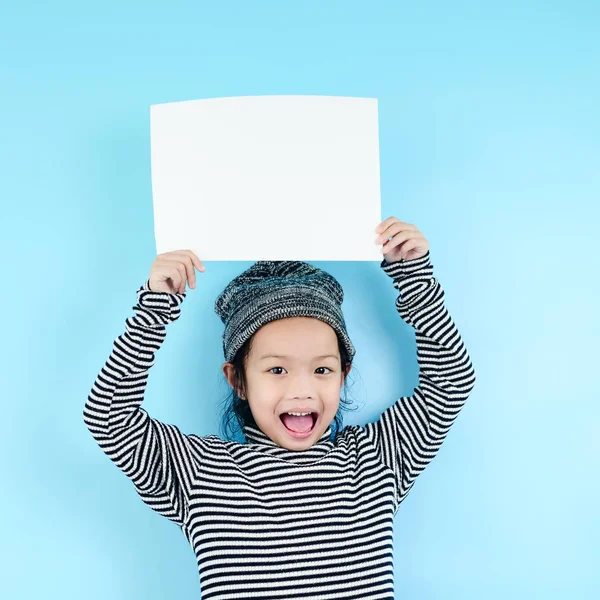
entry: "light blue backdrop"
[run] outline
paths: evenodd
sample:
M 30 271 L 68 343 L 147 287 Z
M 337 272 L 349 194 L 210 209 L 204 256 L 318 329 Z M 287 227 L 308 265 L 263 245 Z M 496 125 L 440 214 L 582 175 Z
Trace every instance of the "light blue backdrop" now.
M 594 1 L 409 2 L 148 2 L 6 2 L 0 10 L 0 141 L 3 303 L 2 390 L 1 598 L 11 599 L 199 599 L 195 557 L 178 528 L 143 504 L 129 482 L 96 445 L 82 420 L 83 406 L 96 375 L 105 362 L 155 258 L 150 170 L 149 106 L 155 103 L 235 95 L 306 94 L 378 97 L 383 214 L 417 224 L 429 240 L 435 273 L 445 289 L 447 305 L 468 347 L 478 376 L 475 390 L 442 447 L 401 507 L 395 522 L 396 598 L 415 600 L 600 598 L 599 502 L 598 247 L 600 184 L 600 5 Z M 151 373 L 144 406 L 152 416 L 202 436 L 219 431 L 218 403 L 228 389 L 222 377 L 221 325 L 212 302 L 229 280 L 253 263 L 208 262 L 197 289 L 188 293 L 181 319 L 171 327 Z M 413 330 L 395 313 L 396 292 L 375 263 L 316 263 L 339 279 L 345 290 L 344 310 L 357 353 L 350 391 L 361 409 L 347 416 L 347 424 L 367 422 L 416 385 L 418 374 Z M 341 244 L 353 243 L 336 229 Z

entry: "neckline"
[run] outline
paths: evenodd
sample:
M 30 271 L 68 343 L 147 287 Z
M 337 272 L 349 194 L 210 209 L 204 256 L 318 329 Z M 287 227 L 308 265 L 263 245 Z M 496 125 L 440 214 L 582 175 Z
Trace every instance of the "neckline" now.
M 300 463 L 313 462 L 325 456 L 334 447 L 334 443 L 330 439 L 332 431 L 331 425 L 327 429 L 313 445 L 305 450 L 290 450 L 281 446 L 275 442 L 269 437 L 256 425 L 247 424 L 243 428 L 243 432 L 247 441 L 246 445 L 257 451 L 288 461 L 296 463 Z

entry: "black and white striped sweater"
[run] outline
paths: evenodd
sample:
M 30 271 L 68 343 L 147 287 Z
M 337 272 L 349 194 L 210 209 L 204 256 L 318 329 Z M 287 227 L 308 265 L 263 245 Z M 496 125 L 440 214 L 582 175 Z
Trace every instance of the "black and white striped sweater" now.
M 202 436 L 182 434 L 178 427 L 152 419 L 141 406 L 149 370 L 166 335 L 166 326 L 178 318 L 185 295 L 150 291 L 148 280 L 139 288 L 135 316 L 126 319 L 126 331 L 115 340 L 112 352 L 95 381 L 84 408 L 84 422 L 101 448 L 132 482 L 141 499 L 155 511 L 178 524 L 196 554 L 203 600 L 261 599 L 303 600 L 393 599 L 393 517 L 419 475 L 436 454 L 475 383 L 474 369 L 464 343 L 444 304 L 444 291 L 435 278 L 429 252 L 421 258 L 390 263 L 383 259 L 380 265 L 399 292 L 395 307 L 402 318 L 415 329 L 420 380 L 412 396 L 401 397 L 374 421 L 363 426 L 346 426 L 332 441 L 330 427 L 309 450 L 291 451 L 276 444 L 258 428 L 245 426 L 246 444 L 223 440 L 215 435 Z

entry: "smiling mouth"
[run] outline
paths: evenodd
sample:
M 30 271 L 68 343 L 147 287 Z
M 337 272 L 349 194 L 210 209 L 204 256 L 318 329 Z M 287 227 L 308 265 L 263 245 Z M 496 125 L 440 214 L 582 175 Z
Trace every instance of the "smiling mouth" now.
M 282 423 L 285 428 L 292 433 L 303 434 L 312 433 L 319 418 L 319 413 L 311 412 L 310 416 L 312 420 L 312 424 L 310 428 L 304 431 L 300 431 L 295 429 L 291 429 L 287 426 L 283 417 L 287 413 L 282 413 L 279 415 L 279 419 Z

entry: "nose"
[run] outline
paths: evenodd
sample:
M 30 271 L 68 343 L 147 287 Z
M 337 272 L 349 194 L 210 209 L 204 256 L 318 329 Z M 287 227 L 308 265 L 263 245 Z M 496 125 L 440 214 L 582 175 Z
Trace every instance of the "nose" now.
M 304 400 L 311 399 L 316 397 L 315 387 L 315 383 L 313 379 L 310 375 L 298 375 L 290 379 L 287 396 L 296 400 Z

